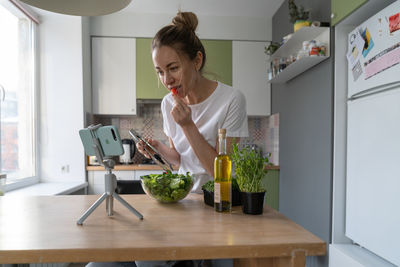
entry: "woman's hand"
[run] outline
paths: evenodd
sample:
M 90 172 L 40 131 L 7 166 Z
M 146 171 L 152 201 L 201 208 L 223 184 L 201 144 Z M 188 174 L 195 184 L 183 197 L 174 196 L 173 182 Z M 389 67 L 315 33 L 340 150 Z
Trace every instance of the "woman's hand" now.
M 148 151 L 153 154 L 154 154 L 154 151 L 142 141 L 141 141 L 137 143 L 136 142 L 136 146 L 139 152 L 145 156 L 145 157 L 150 159 L 151 157 L 149 153 L 147 151 Z M 146 141 L 155 148 L 157 149 L 157 147 L 159 143 L 159 141 L 151 139 L 149 139 L 145 138 Z M 146 146 L 146 150 L 145 149 Z
M 189 106 L 177 95 L 173 95 L 174 100 L 175 104 L 171 111 L 171 114 L 175 122 L 181 126 L 189 125 L 189 124 L 193 123 L 191 114 L 191 110 Z

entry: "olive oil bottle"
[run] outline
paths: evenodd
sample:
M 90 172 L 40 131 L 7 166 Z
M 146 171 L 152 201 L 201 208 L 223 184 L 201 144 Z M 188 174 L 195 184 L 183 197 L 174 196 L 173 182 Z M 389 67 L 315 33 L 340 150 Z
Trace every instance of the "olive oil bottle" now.
M 214 207 L 216 211 L 221 212 L 230 212 L 232 207 L 231 190 L 231 174 L 232 164 L 230 159 L 226 152 L 226 129 L 219 129 L 218 134 L 219 146 L 218 155 L 215 159 L 214 164 Z

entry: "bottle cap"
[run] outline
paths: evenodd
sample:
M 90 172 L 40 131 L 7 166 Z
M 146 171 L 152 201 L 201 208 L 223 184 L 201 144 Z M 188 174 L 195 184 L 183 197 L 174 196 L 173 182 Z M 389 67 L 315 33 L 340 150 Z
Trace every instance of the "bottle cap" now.
M 226 129 L 225 128 L 221 128 L 218 130 L 218 134 L 224 134 L 225 136 L 226 132 Z
M 224 138 L 226 137 L 226 129 L 222 128 L 218 130 L 218 133 L 219 137 Z

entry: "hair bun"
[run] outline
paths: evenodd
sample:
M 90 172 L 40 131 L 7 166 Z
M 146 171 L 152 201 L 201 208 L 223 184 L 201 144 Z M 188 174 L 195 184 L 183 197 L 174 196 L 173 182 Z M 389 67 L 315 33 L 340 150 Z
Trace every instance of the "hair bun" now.
M 176 26 L 176 27 L 189 29 L 190 30 L 194 32 L 196 31 L 198 24 L 198 20 L 196 15 L 192 12 L 183 12 L 179 11 L 176 16 L 172 19 L 172 24 Z

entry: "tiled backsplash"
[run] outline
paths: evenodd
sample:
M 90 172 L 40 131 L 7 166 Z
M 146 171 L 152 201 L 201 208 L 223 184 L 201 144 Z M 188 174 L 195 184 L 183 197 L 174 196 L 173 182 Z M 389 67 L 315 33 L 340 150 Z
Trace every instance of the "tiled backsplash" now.
M 122 139 L 131 138 L 128 131 L 133 129 L 146 138 L 151 138 L 159 140 L 168 145 L 168 139 L 163 130 L 163 123 L 161 111 L 159 102 L 155 104 L 147 104 L 143 106 L 139 116 L 126 116 L 116 117 L 94 116 L 94 123 L 100 123 L 104 125 L 115 125 L 119 130 L 120 135 Z M 274 165 L 279 165 L 279 114 L 275 114 L 267 117 L 248 117 L 249 134 L 249 138 L 244 138 L 240 141 L 243 144 L 255 145 L 262 153 L 264 156 L 271 152 L 270 160 Z M 134 163 L 140 163 L 144 157 L 137 152 L 134 158 Z

